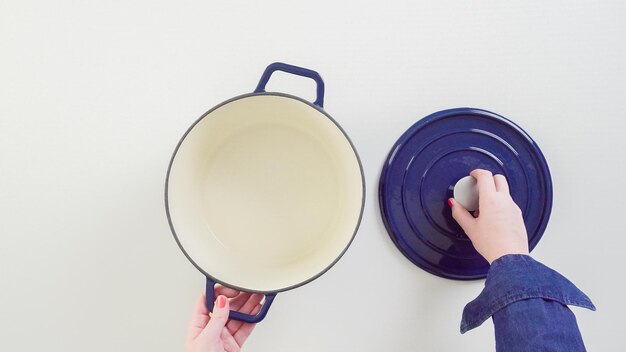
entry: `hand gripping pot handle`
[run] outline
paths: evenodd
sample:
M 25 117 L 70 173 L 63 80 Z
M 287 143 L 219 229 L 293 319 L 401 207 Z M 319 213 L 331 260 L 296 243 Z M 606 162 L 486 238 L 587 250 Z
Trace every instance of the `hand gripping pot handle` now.
M 324 83 L 320 75 L 316 72 L 312 70 L 296 66 L 278 62 L 276 62 L 269 65 L 265 70 L 254 92 L 256 93 L 261 92 L 265 92 L 265 87 L 271 76 L 276 71 L 281 71 L 296 75 L 313 79 L 317 83 L 316 95 L 317 93 L 316 99 L 313 104 L 323 108 L 324 92 Z
M 236 311 L 231 310 L 228 318 L 249 323 L 258 323 L 264 319 L 270 307 L 272 302 L 276 295 L 276 293 L 265 293 L 265 300 L 261 307 L 260 311 L 256 315 L 252 315 Z M 215 298 L 214 286 L 217 283 L 207 276 L 206 283 L 206 297 L 205 304 L 208 310 L 212 312 L 214 307 L 216 296 Z

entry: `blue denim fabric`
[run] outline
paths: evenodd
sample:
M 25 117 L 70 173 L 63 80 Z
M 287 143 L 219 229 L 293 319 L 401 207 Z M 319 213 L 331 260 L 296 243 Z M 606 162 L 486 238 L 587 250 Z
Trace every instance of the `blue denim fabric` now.
M 595 310 L 595 307 L 589 298 L 567 279 L 555 271 L 525 255 L 506 255 L 494 261 L 491 266 L 482 292 L 477 298 L 466 305 L 461 322 L 461 334 L 481 325 L 488 317 L 493 317 L 497 351 L 586 351 L 574 315 L 566 305 L 572 305 Z

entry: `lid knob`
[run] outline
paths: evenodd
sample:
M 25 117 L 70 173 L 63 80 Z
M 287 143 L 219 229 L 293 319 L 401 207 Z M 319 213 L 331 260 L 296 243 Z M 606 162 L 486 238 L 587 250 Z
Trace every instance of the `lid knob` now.
M 471 176 L 467 176 L 460 179 L 454 186 L 453 194 L 456 201 L 469 211 L 474 211 L 478 209 L 479 201 L 479 194 L 478 189 L 477 182 L 475 178 Z

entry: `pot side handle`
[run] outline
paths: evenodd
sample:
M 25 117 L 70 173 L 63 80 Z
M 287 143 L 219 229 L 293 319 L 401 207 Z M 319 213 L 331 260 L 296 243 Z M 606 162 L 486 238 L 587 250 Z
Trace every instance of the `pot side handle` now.
M 249 323 L 257 323 L 263 320 L 265 317 L 277 293 L 265 293 L 265 300 L 261 307 L 260 311 L 256 315 L 252 315 L 231 310 L 228 318 Z M 215 281 L 208 277 L 206 279 L 206 297 L 205 304 L 208 310 L 208 311 L 212 312 L 214 307 L 215 297 L 214 287 L 216 283 Z
M 278 62 L 276 62 L 269 65 L 265 70 L 254 92 L 256 93 L 265 92 L 265 87 L 271 76 L 275 71 L 282 71 L 288 73 L 313 79 L 317 85 L 317 95 L 316 100 L 312 103 L 320 107 L 323 107 L 324 95 L 324 83 L 320 75 L 316 71 L 296 66 Z

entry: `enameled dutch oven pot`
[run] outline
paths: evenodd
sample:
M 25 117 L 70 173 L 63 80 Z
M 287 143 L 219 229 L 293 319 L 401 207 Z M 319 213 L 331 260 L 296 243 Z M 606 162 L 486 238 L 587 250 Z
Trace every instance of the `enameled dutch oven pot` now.
M 268 65 L 254 92 L 236 97 L 218 105 L 203 115 L 187 130 L 174 151 L 167 173 L 165 192 L 166 211 L 171 229 L 179 246 L 187 257 L 207 278 L 206 304 L 210 311 L 214 306 L 214 283 L 244 291 L 262 293 L 266 296 L 261 310 L 255 316 L 231 311 L 230 318 L 250 322 L 259 322 L 264 318 L 276 294 L 308 283 L 321 275 L 337 262 L 353 240 L 361 219 L 365 196 L 363 171 L 357 152 L 345 132 L 323 109 L 324 85 L 319 74 L 311 70 L 280 63 Z M 272 72 L 277 70 L 313 79 L 317 85 L 317 97 L 313 104 L 293 95 L 264 91 Z

